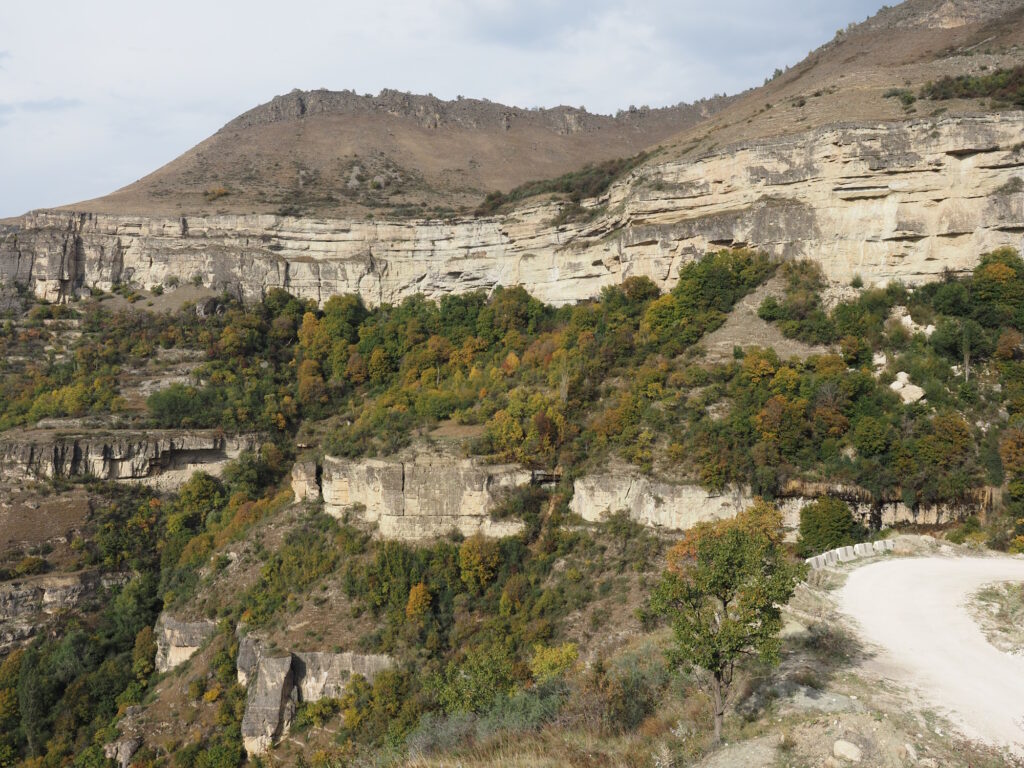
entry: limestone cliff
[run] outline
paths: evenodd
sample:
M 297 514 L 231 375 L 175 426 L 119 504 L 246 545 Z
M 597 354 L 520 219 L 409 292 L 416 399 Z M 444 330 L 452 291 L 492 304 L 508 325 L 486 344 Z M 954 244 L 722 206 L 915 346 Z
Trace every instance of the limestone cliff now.
M 323 461 L 322 490 L 326 512 L 337 517 L 349 512 L 366 522 L 377 524 L 380 535 L 386 538 L 414 540 L 444 535 L 454 529 L 465 535 L 477 533 L 497 537 L 517 534 L 522 528 L 522 522 L 491 520 L 490 512 L 502 492 L 534 482 L 534 474 L 516 465 L 488 465 L 476 460 L 465 460 L 430 454 L 419 454 L 409 460 L 394 458 L 356 461 L 329 457 Z
M 719 148 L 695 160 L 651 161 L 614 186 L 604 198 L 587 202 L 598 214 L 589 221 L 554 225 L 561 203 L 536 203 L 499 217 L 440 220 L 352 220 L 233 215 L 169 218 L 36 211 L 0 228 L 0 280 L 27 286 L 39 297 L 59 301 L 91 287 L 107 289 L 121 281 L 147 287 L 174 279 L 193 279 L 255 300 L 275 286 L 321 303 L 336 293 L 358 293 L 371 306 L 419 293 L 435 298 L 450 293 L 518 284 L 545 301 L 560 304 L 588 298 L 632 275 L 647 275 L 663 288 L 672 287 L 682 263 L 716 247 L 746 245 L 783 257 L 817 259 L 830 279 L 846 282 L 857 273 L 869 284 L 899 279 L 911 284 L 935 278 L 945 269 L 968 270 L 982 252 L 1005 244 L 1020 247 L 1024 228 L 1024 143 L 1024 113 L 996 115 L 821 128 L 802 134 Z
M 107 588 L 124 582 L 124 578 L 114 575 L 104 577 L 96 571 L 79 573 L 53 574 L 20 578 L 0 583 L 0 653 L 17 646 L 35 635 L 49 624 L 53 617 L 81 606 L 84 601 L 94 598 Z
M 169 486 L 186 479 L 198 468 L 216 474 L 223 464 L 243 451 L 258 446 L 258 437 L 251 435 L 227 436 L 218 430 L 167 430 L 64 433 L 47 430 L 10 431 L 0 436 L 0 480 L 17 481 L 90 476 L 106 480 L 158 481 Z
M 709 491 L 699 486 L 661 481 L 631 472 L 625 471 L 581 477 L 574 482 L 574 494 L 570 504 L 571 511 L 588 521 L 599 521 L 610 513 L 625 511 L 631 519 L 648 526 L 670 530 L 686 530 L 700 523 L 732 517 L 755 500 L 748 488 L 732 488 L 722 492 Z M 944 525 L 991 509 L 993 500 L 990 491 L 981 491 L 976 498 L 959 503 L 911 507 L 899 500 L 874 501 L 868 492 L 860 488 L 828 484 L 790 483 L 775 502 L 782 513 L 785 527 L 792 531 L 798 527 L 801 509 L 822 495 L 830 495 L 845 500 L 861 523 L 873 527 L 889 527 L 902 524 L 921 525 Z
M 260 641 L 247 633 L 240 638 L 237 669 L 239 683 L 248 687 L 246 707 L 241 726 L 244 747 L 250 756 L 265 754 L 277 739 L 287 733 L 297 704 L 314 702 L 326 698 L 341 698 L 353 675 L 359 675 L 371 683 L 377 674 L 393 666 L 394 660 L 387 655 L 325 652 L 265 653 Z
M 157 671 L 163 673 L 171 670 L 188 660 L 215 631 L 216 625 L 213 620 L 182 621 L 161 612 L 154 629 L 157 645 L 157 652 L 155 662 Z

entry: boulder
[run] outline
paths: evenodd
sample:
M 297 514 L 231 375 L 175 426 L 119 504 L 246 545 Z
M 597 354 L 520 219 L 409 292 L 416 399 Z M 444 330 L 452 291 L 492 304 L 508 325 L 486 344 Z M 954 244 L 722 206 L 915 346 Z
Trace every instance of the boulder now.
M 905 404 L 912 404 L 923 400 L 926 392 L 920 387 L 911 383 L 910 382 L 909 374 L 905 372 L 900 372 L 896 374 L 896 379 L 890 384 L 890 388 L 898 394 Z
M 857 763 L 861 762 L 863 754 L 861 748 L 855 744 L 849 741 L 840 739 L 836 741 L 833 746 L 833 755 L 837 758 L 849 762 Z

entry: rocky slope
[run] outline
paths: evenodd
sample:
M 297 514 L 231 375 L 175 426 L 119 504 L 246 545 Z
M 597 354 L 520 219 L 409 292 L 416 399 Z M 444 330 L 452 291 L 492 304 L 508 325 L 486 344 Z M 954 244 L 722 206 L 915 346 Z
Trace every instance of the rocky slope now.
M 792 137 L 719 149 L 699 159 L 648 164 L 614 187 L 604 199 L 591 201 L 592 220 L 553 224 L 562 203 L 536 203 L 506 216 L 452 220 L 360 221 L 261 216 L 155 218 L 40 212 L 0 229 L 0 279 L 28 286 L 40 297 L 59 301 L 93 287 L 108 289 L 119 281 L 147 286 L 192 279 L 254 299 L 276 286 L 321 302 L 335 293 L 359 293 L 370 306 L 421 293 L 434 298 L 453 292 L 520 284 L 543 301 L 559 304 L 588 298 L 631 275 L 647 275 L 663 288 L 672 288 L 681 263 L 717 247 L 746 245 L 783 257 L 817 259 L 831 280 L 846 281 L 858 273 L 870 284 L 897 279 L 912 283 L 933 279 L 946 270 L 969 270 L 978 254 L 1002 245 L 1020 246 L 1024 229 L 1024 144 L 1024 114 L 1011 113 L 973 118 L 921 119 L 900 125 L 835 126 Z
M 631 108 L 615 116 L 595 115 L 582 108 L 523 109 L 476 99 L 445 100 L 386 89 L 375 96 L 325 90 L 295 91 L 246 112 L 190 151 L 141 180 L 106 197 L 74 206 L 74 210 L 98 213 L 164 215 L 295 211 L 313 217 L 363 217 L 365 213 L 474 206 L 491 190 L 506 191 L 524 182 L 557 176 L 591 163 L 635 154 L 705 120 L 732 101 L 724 96 L 663 109 Z

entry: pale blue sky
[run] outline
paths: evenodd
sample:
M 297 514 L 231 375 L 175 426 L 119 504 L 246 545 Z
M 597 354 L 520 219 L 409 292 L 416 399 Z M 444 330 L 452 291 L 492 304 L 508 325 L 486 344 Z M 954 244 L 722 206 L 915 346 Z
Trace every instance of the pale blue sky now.
M 880 0 L 618 0 L 426 0 L 292 0 L 287 3 L 252 0 L 178 0 L 161 4 L 124 0 L 3 0 L 0 4 L 0 217 L 102 195 L 133 181 L 177 156 L 244 110 L 294 88 L 352 89 L 364 94 L 390 88 L 453 98 L 459 94 L 527 107 L 566 104 L 606 113 L 632 105 L 662 106 L 759 85 L 775 68 L 794 64 L 849 22 L 861 21 L 881 8 Z

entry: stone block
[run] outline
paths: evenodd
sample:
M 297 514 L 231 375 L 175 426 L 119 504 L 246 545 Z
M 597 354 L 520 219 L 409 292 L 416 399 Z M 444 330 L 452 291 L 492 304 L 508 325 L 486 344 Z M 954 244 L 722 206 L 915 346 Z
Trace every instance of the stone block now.
M 156 635 L 157 651 L 155 663 L 157 671 L 163 673 L 171 670 L 188 660 L 216 630 L 216 624 L 211 620 L 201 620 L 189 622 L 179 621 L 163 612 L 157 620 L 154 630 Z
M 299 502 L 307 500 L 316 501 L 320 499 L 320 485 L 318 479 L 317 464 L 313 461 L 303 461 L 294 463 L 291 475 L 291 484 L 295 501 Z
M 261 657 L 257 664 L 255 674 L 248 688 L 246 706 L 241 725 L 243 744 L 250 758 L 264 754 L 270 749 L 274 742 L 286 733 L 293 717 L 297 694 L 295 689 L 291 655 L 273 658 Z

